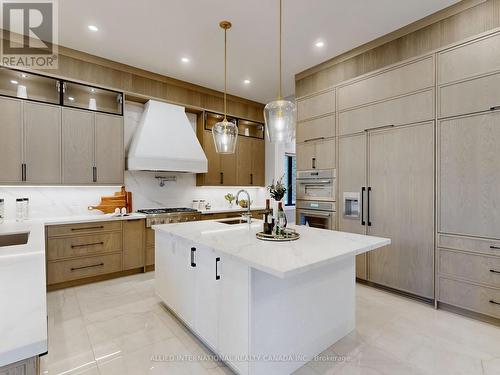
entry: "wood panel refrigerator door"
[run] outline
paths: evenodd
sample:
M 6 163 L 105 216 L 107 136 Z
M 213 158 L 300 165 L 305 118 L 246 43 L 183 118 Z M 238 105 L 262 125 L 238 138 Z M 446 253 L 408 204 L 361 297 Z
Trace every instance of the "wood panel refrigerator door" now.
M 192 256 L 194 261 L 196 273 L 196 289 L 195 294 L 196 302 L 194 328 L 206 343 L 216 350 L 218 346 L 218 325 L 219 303 L 219 297 L 220 291 L 219 287 L 220 281 L 216 279 L 216 267 L 217 257 L 212 249 L 201 246 L 196 246 Z
M 371 191 L 368 203 L 370 207 L 368 234 L 390 238 L 392 243 L 388 246 L 368 253 L 368 276 L 370 281 L 427 298 L 434 297 L 434 166 L 434 122 L 424 124 L 394 128 L 388 130 L 370 133 L 368 137 L 369 153 L 368 180 Z
M 227 357 L 230 363 L 237 369 L 240 374 L 248 374 L 248 362 L 244 360 L 249 354 L 249 324 L 250 320 L 249 311 L 250 276 L 248 267 L 242 263 L 233 261 L 225 257 L 221 256 L 221 261 L 219 262 L 218 271 L 220 278 L 218 286 L 220 288 L 219 311 L 218 317 L 219 321 L 218 337 L 219 353 Z
M 23 159 L 22 134 L 23 130 L 22 119 L 22 102 L 18 100 L 5 98 L 0 98 L 0 158 L 0 183 L 17 183 L 22 181 L 22 167 Z
M 439 192 L 438 206 L 439 210 L 439 232 L 473 236 L 500 239 L 500 111 L 444 120 L 439 123 L 439 154 L 438 158 Z
M 61 108 L 56 106 L 26 102 L 24 105 L 24 121 L 25 169 L 25 177 L 27 182 L 34 183 L 61 183 Z
M 124 152 L 123 117 L 96 113 L 95 118 L 95 159 L 97 183 L 122 184 L 124 180 Z
M 63 183 L 74 184 L 84 184 L 93 183 L 94 151 L 95 151 L 94 142 L 95 137 L 94 130 L 94 113 L 87 111 L 63 108 L 62 113 L 62 171 Z
M 248 137 L 239 136 L 237 143 L 237 184 L 241 186 L 251 185 L 252 179 L 251 175 L 252 173 L 252 159 L 254 156 L 252 153 L 252 139 Z
M 203 130 L 203 149 L 207 158 L 208 164 L 208 171 L 204 175 L 204 185 L 222 185 L 221 168 L 221 160 L 220 156 L 216 151 L 212 133 L 211 131 Z
M 340 137 L 338 145 L 339 149 L 338 158 L 339 166 L 338 170 L 339 198 L 340 203 L 338 206 L 341 211 L 339 215 L 339 230 L 342 231 L 360 234 L 366 234 L 366 222 L 363 226 L 363 218 L 361 214 L 366 212 L 361 205 L 366 202 L 366 190 L 363 194 L 362 187 L 366 188 L 367 160 L 366 152 L 367 146 L 365 133 L 360 135 Z M 359 218 L 346 216 L 346 205 L 344 197 L 344 193 L 359 193 Z M 356 277 L 360 279 L 366 280 L 367 276 L 367 254 L 361 254 L 356 257 Z

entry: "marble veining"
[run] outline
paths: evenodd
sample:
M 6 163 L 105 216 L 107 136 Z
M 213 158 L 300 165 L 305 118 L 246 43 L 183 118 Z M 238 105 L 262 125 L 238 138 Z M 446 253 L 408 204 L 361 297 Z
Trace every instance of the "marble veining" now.
M 254 220 L 251 225 L 245 224 L 230 225 L 215 221 L 205 221 L 153 226 L 156 231 L 170 235 L 180 237 L 221 252 L 239 261 L 244 262 L 257 269 L 281 278 L 288 277 L 333 262 L 390 244 L 389 239 L 335 231 L 330 231 L 304 226 L 292 226 L 301 236 L 300 240 L 289 242 L 271 242 L 258 240 L 255 235 L 262 227 L 262 220 Z

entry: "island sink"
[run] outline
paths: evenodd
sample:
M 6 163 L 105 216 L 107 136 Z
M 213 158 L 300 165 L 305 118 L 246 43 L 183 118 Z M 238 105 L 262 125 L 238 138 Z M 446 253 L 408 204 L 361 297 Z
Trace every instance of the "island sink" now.
M 0 247 L 23 245 L 27 243 L 28 241 L 29 236 L 29 232 L 26 232 L 22 233 L 18 233 L 12 234 L 0 235 Z
M 218 354 L 233 371 L 241 375 L 288 375 L 355 329 L 355 255 L 391 244 L 388 239 L 300 226 L 289 226 L 300 234 L 300 239 L 292 242 L 272 242 L 256 239 L 256 233 L 262 230 L 262 220 L 254 220 L 251 224 L 227 226 L 246 222 L 240 218 L 227 221 L 204 221 L 153 226 L 155 233 L 155 286 L 157 294 L 167 307 L 176 315 L 213 351 Z
M 218 221 L 220 223 L 231 225 L 239 224 L 248 223 L 245 219 L 234 219 L 230 220 L 226 220 Z

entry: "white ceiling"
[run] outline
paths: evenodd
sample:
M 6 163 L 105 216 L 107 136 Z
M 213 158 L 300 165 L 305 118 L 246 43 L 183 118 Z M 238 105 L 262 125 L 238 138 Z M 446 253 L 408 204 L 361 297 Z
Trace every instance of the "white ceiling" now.
M 223 90 L 223 32 L 218 25 L 220 20 L 227 19 L 233 23 L 233 27 L 228 33 L 228 93 L 265 103 L 277 96 L 278 72 L 278 0 L 84 0 L 61 0 L 59 4 L 59 44 L 134 66 L 218 90 Z M 284 96 L 294 94 L 294 74 L 330 58 L 399 28 L 458 1 L 456 0 L 284 0 L 284 54 L 283 58 L 284 74 Z M 86 27 L 90 24 L 98 26 L 99 32 L 92 32 Z M 324 41 L 325 45 L 321 50 L 313 45 L 319 40 Z M 186 65 L 179 60 L 187 56 L 191 61 Z M 251 79 L 249 86 L 243 83 L 243 79 Z

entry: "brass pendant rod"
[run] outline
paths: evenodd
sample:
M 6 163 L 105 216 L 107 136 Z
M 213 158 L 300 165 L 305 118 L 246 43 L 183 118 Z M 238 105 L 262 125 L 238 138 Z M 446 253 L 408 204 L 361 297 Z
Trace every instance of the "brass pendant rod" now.
M 282 0 L 279 0 L 279 18 L 280 16 L 279 23 L 279 91 L 278 100 L 282 100 Z
M 227 112 L 227 98 L 226 100 L 227 92 L 227 28 L 224 28 L 224 121 L 227 121 L 227 116 L 226 118 Z

